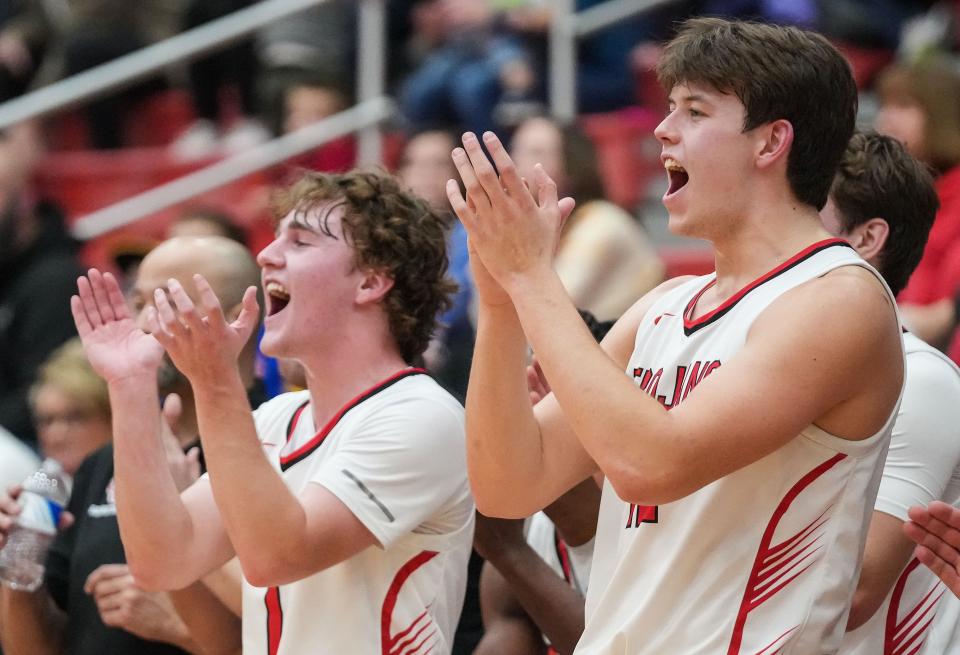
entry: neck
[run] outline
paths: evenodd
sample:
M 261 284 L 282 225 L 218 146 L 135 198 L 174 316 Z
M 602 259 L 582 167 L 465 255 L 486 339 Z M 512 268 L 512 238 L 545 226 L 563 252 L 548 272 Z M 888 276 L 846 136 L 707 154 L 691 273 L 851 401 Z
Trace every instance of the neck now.
M 368 330 L 366 334 L 358 330 L 348 337 L 337 342 L 335 347 L 318 350 L 309 357 L 298 358 L 304 368 L 315 425 L 323 425 L 350 400 L 401 370 L 410 367 L 400 355 L 398 349 L 389 332 L 374 334 Z
M 716 291 L 720 297 L 729 297 L 743 287 L 785 261 L 807 246 L 831 236 L 823 226 L 815 209 L 807 205 L 794 203 L 766 204 L 762 213 L 758 212 L 737 223 L 736 229 L 713 240 L 717 278 Z

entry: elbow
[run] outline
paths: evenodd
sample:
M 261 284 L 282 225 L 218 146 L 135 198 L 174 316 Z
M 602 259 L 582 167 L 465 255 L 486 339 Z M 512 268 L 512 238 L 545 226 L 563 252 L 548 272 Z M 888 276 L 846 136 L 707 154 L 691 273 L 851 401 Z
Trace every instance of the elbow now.
M 619 498 L 629 503 L 652 506 L 664 504 L 675 501 L 686 496 L 690 492 L 684 492 L 681 482 L 664 470 L 653 472 L 644 471 L 630 466 L 616 465 L 604 473 Z
M 137 587 L 146 592 L 159 592 L 168 591 L 178 588 L 175 584 L 175 580 L 155 565 L 151 565 L 138 560 L 128 559 L 128 567 L 131 574 Z
M 864 590 L 858 588 L 853 597 L 847 622 L 846 630 L 850 631 L 858 629 L 869 621 L 875 613 L 879 607 L 879 603 L 874 602 L 871 594 Z
M 320 568 L 312 571 L 305 571 L 295 563 L 275 554 L 258 554 L 252 557 L 245 558 L 238 553 L 244 577 L 251 586 L 265 588 L 278 586 L 298 580 L 312 573 L 317 573 L 327 567 Z
M 477 511 L 484 516 L 489 518 L 504 519 L 525 519 L 537 510 L 528 512 L 514 500 L 512 503 L 501 499 L 485 497 L 478 493 L 475 497 L 475 502 Z

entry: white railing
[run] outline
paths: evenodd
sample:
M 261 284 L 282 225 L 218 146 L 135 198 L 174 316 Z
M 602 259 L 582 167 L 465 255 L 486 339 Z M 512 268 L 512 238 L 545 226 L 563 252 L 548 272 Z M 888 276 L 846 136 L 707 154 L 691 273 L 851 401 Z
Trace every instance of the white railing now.
M 559 121 L 571 122 L 577 115 L 576 80 L 576 58 L 577 40 L 632 16 L 668 3 L 674 0 L 610 0 L 580 12 L 575 12 L 575 0 L 554 0 L 552 4 L 554 10 L 551 24 L 549 50 L 550 68 L 549 93 L 551 112 Z

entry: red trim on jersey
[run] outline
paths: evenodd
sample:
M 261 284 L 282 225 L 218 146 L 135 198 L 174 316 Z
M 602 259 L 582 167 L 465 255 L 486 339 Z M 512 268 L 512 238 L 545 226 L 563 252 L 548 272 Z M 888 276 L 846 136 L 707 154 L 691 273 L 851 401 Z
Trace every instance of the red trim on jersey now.
M 716 308 L 697 319 L 692 319 L 693 309 L 703 294 L 709 289 L 716 284 L 716 278 L 710 281 L 690 299 L 683 313 L 684 332 L 688 336 L 699 329 L 716 321 L 724 315 L 749 293 L 763 284 L 785 272 L 821 251 L 834 246 L 843 246 L 852 248 L 845 240 L 838 238 L 831 238 L 812 244 L 765 274 L 742 288 Z
M 819 539 L 819 535 L 811 541 L 806 540 L 826 522 L 822 519 L 826 511 L 791 538 L 771 548 L 771 544 L 777 527 L 792 503 L 804 490 L 839 462 L 846 458 L 845 454 L 840 453 L 816 467 L 801 478 L 787 493 L 777 506 L 763 534 L 753 566 L 749 576 L 726 655 L 739 655 L 743 637 L 743 632 L 749 613 L 775 595 L 809 568 L 812 562 L 794 573 L 794 570 L 819 550 L 820 546 L 813 547 Z M 772 561 L 781 560 L 775 566 L 771 566 Z M 789 574 L 788 579 L 780 581 Z
M 423 368 L 410 368 L 399 372 L 373 386 L 347 402 L 316 434 L 311 440 L 291 453 L 280 457 L 281 470 L 285 471 L 292 466 L 306 457 L 322 444 L 325 439 L 342 418 L 351 410 L 366 400 L 406 377 L 427 373 Z M 290 429 L 288 433 L 288 442 L 293 430 L 296 422 L 292 419 Z M 298 418 L 299 413 L 303 410 L 305 406 L 301 406 L 293 418 Z
M 923 646 L 929 629 L 935 616 L 939 602 L 943 594 L 942 585 L 937 581 L 923 599 L 898 623 L 899 608 L 909 575 L 921 564 L 915 557 L 909 563 L 900 576 L 892 592 L 885 622 L 884 655 L 904 655 L 918 652 Z M 939 588 L 940 594 L 930 602 L 933 595 Z M 926 619 L 926 623 L 918 627 L 919 623 Z
M 296 409 L 289 422 L 286 433 L 286 442 L 289 442 L 303 412 L 309 405 L 310 401 L 309 398 Z
M 565 580 L 572 586 L 576 586 L 574 579 L 574 575 L 571 561 L 569 555 L 568 548 L 554 526 L 554 534 L 555 548 Z
M 404 630 L 391 638 L 390 631 L 393 612 L 397 603 L 401 587 L 415 571 L 439 554 L 435 551 L 422 551 L 408 561 L 399 569 L 389 587 L 383 602 L 381 612 L 381 646 L 383 655 L 396 655 L 401 652 L 401 648 L 410 642 L 399 643 L 425 615 L 429 619 L 426 611 L 418 617 Z M 430 635 L 427 635 L 414 650 L 406 652 L 412 653 L 422 647 Z
M 264 599 L 266 610 L 266 622 L 268 655 L 276 655 L 279 648 L 282 631 L 283 613 L 281 601 L 278 587 L 270 587 L 266 592 Z

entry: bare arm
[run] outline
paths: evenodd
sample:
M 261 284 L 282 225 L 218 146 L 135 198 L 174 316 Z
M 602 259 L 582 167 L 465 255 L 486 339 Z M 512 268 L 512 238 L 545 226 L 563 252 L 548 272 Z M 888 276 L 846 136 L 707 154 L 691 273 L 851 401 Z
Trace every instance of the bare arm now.
M 194 388 L 198 422 L 212 489 L 220 517 L 248 581 L 255 586 L 273 586 L 295 581 L 345 560 L 378 541 L 337 496 L 318 484 L 310 484 L 299 497 L 293 494 L 263 454 L 236 361 L 256 322 L 257 310 L 254 287 L 247 289 L 241 314 L 233 324 L 226 324 L 218 299 L 207 282 L 197 275 L 195 280 L 203 307 L 196 308 L 180 284 L 172 280 L 168 289 L 176 310 L 161 292 L 155 298 L 157 313 L 151 316 L 151 329 Z
M 674 501 L 776 450 L 813 422 L 826 431 L 851 439 L 867 438 L 882 428 L 898 396 L 903 373 L 900 339 L 892 304 L 877 279 L 865 269 L 848 267 L 807 283 L 783 295 L 754 322 L 743 349 L 701 383 L 685 403 L 669 412 L 626 377 L 621 366 L 595 345 L 549 262 L 561 227 L 554 183 L 538 168 L 539 201 L 533 200 L 499 141 L 491 133 L 485 141 L 500 170 L 499 178 L 475 139 L 463 139 L 468 155 L 454 157 L 476 212 L 448 194 L 486 268 L 509 295 L 571 430 L 558 436 L 541 416 L 541 411 L 556 413 L 549 397 L 537 406 L 543 453 L 571 451 L 568 434 L 575 434 L 587 456 L 567 457 L 580 466 L 575 473 L 581 476 L 592 459 L 624 500 L 647 505 Z M 495 514 L 516 515 L 514 498 L 493 497 L 485 509 Z M 544 454 L 542 478 L 556 480 L 572 474 L 550 468 L 551 460 Z M 537 488 L 538 501 L 550 495 Z M 512 457 L 513 447 L 502 449 Z M 768 411 L 756 412 L 761 403 Z
M 539 630 L 514 597 L 506 580 L 490 563 L 484 563 L 480 580 L 480 602 L 484 628 L 483 636 L 473 655 L 542 655 L 546 650 Z
M 240 617 L 221 602 L 203 582 L 197 582 L 184 589 L 170 592 L 170 598 L 177 613 L 184 623 L 194 643 L 198 644 L 198 650 L 205 655 L 229 655 L 242 652 L 242 637 Z
M 874 511 L 868 534 L 860 577 L 852 602 L 846 630 L 854 630 L 869 621 L 892 589 L 911 556 L 915 545 L 903 534 L 903 521 L 893 516 Z
M 55 605 L 43 586 L 36 593 L 16 591 L 0 585 L 0 642 L 6 655 L 60 655 L 65 652 L 66 615 Z
M 163 356 L 163 349 L 153 336 L 144 333 L 134 323 L 114 276 L 93 269 L 78 281 L 79 294 L 71 299 L 71 309 L 88 358 L 94 369 L 107 381 L 112 407 L 118 519 L 129 565 L 138 581 L 147 589 L 183 587 L 230 558 L 231 551 L 217 516 L 208 485 L 194 485 L 181 497 L 168 464 L 161 435 L 161 420 L 156 375 Z

